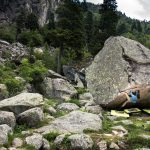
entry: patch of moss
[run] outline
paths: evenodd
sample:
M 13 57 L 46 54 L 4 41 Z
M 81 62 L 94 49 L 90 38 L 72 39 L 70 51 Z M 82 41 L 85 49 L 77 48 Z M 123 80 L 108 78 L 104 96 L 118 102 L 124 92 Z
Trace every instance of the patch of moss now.
M 49 133 L 44 135 L 44 138 L 48 140 L 50 142 L 54 141 L 55 139 L 59 134 L 58 132 L 51 132 Z

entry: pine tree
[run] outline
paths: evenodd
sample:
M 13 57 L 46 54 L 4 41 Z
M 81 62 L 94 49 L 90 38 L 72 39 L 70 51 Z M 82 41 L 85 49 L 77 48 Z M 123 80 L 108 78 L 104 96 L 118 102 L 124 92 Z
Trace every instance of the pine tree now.
M 39 28 L 38 20 L 37 16 L 33 13 L 32 13 L 28 15 L 26 21 L 26 28 L 34 31 L 35 30 Z
M 100 24 L 100 28 L 102 31 L 104 37 L 105 37 L 104 39 L 108 38 L 110 36 L 116 35 L 116 28 L 118 20 L 118 16 L 116 11 L 117 9 L 117 4 L 116 0 L 104 0 L 102 5 L 101 6 L 100 12 L 101 16 Z
M 58 8 L 56 12 L 57 14 L 57 19 L 58 21 L 56 25 L 56 29 L 55 30 L 51 30 L 48 34 L 48 38 L 46 38 L 51 40 L 49 42 L 55 46 L 55 47 L 59 47 L 60 49 L 58 57 L 58 67 L 57 72 L 61 73 L 60 72 L 61 68 L 61 59 L 63 55 L 64 57 L 64 50 L 71 49 L 73 49 L 74 50 L 76 54 L 76 58 L 81 58 L 82 54 L 81 50 L 83 46 L 85 41 L 84 41 L 83 22 L 83 17 L 82 10 L 80 4 L 78 0 L 64 0 L 64 1 Z

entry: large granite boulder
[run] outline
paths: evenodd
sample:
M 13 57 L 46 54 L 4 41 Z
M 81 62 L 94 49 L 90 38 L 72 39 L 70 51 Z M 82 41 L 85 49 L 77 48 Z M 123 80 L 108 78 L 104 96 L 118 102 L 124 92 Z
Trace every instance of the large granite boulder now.
M 41 84 L 42 90 L 43 95 L 44 95 L 49 98 L 54 98 L 64 100 L 68 100 L 72 98 L 72 97 L 76 97 L 77 96 L 77 92 L 75 88 L 66 80 L 59 78 L 54 79 L 50 78 L 45 78 L 45 81 L 44 79 L 42 86 Z
M 102 129 L 102 121 L 98 115 L 90 113 L 79 111 L 74 111 L 66 115 L 55 119 L 51 124 L 51 125 L 46 126 L 38 129 L 37 132 L 41 133 L 46 134 L 50 132 L 57 132 L 61 134 L 62 133 L 83 133 L 83 131 L 87 129 L 95 131 L 98 131 Z
M 105 106 L 115 99 L 114 98 L 122 91 L 130 87 L 129 81 L 133 79 L 136 83 L 137 82 L 144 84 L 149 84 L 150 82 L 150 50 L 139 43 L 135 41 L 123 37 L 117 36 L 119 37 L 111 37 L 106 41 L 102 50 L 98 53 L 94 59 L 94 60 L 91 65 L 87 68 L 86 73 L 87 84 L 88 88 L 94 97 L 95 101 L 99 104 L 101 104 Z
M 37 107 L 42 105 L 43 103 L 43 96 L 37 93 L 22 93 L 18 95 L 7 99 L 5 99 L 1 101 L 0 102 L 0 110 L 4 110 L 13 112 L 17 115 L 31 108 Z

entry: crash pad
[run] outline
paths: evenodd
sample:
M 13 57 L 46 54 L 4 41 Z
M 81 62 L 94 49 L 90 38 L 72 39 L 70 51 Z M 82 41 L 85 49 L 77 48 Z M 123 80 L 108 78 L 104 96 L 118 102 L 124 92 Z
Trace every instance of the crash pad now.
M 149 114 L 150 114 L 150 109 L 143 109 L 143 111 Z
M 125 113 L 127 112 L 121 111 L 111 110 L 111 115 L 114 116 L 120 117 L 124 117 L 128 118 L 129 116 L 129 114 Z
M 126 109 L 123 111 L 129 114 L 133 113 L 137 113 L 141 112 L 141 110 L 137 108 L 133 108 L 129 109 Z

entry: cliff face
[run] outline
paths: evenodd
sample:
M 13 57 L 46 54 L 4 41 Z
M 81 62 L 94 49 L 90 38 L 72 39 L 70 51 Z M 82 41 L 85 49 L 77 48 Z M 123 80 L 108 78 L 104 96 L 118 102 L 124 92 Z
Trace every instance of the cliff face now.
M 55 11 L 58 5 L 60 0 L 0 0 L 0 24 L 2 23 L 11 22 L 13 21 L 21 9 L 24 9 L 28 11 L 29 12 L 33 12 L 37 15 L 39 20 L 39 24 L 42 26 L 47 22 L 49 13 Z

